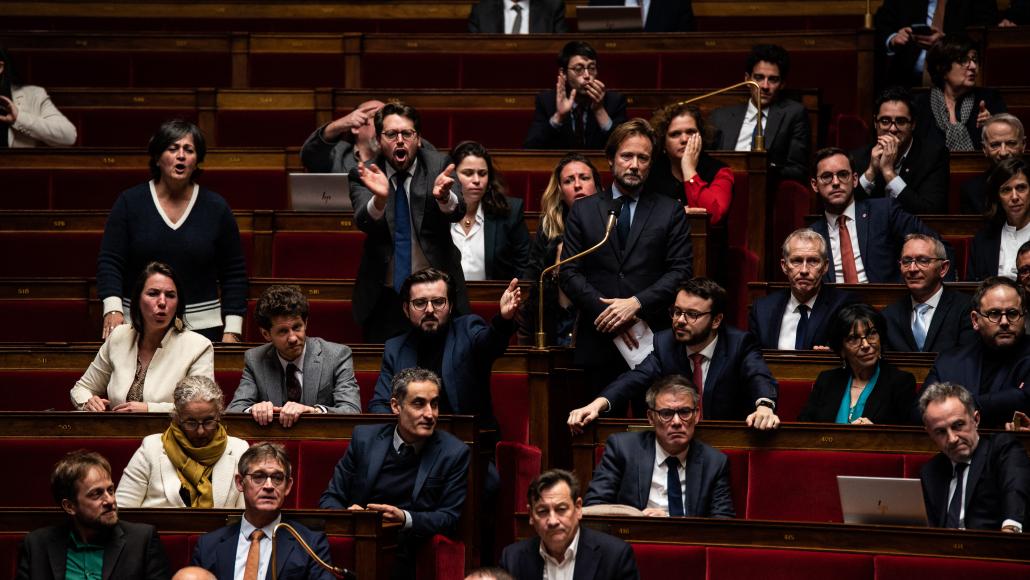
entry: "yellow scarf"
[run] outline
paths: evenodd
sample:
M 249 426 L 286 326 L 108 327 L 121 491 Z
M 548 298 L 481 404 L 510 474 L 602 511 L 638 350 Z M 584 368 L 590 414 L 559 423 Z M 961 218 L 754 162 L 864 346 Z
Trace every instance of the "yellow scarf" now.
M 176 422 L 173 421 L 170 426 L 162 435 L 162 441 L 165 452 L 176 471 L 182 485 L 189 493 L 190 507 L 213 508 L 213 490 L 211 479 L 214 466 L 223 454 L 227 446 L 227 433 L 224 426 L 220 424 L 217 432 L 209 444 L 200 448 L 194 447 Z

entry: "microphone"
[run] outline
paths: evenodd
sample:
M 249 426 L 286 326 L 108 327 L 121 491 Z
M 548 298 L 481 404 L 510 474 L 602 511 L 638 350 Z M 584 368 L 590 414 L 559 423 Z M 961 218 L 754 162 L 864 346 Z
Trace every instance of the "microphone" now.
M 612 208 L 609 211 L 608 221 L 606 227 L 606 238 L 611 231 L 616 225 L 618 221 L 618 218 L 621 214 L 622 208 L 626 200 L 625 195 L 613 200 Z
M 272 551 L 270 561 L 272 579 L 277 580 L 278 573 L 276 547 L 277 546 L 276 537 L 280 530 L 284 530 L 290 534 L 300 545 L 303 550 L 309 555 L 318 566 L 324 569 L 337 578 L 342 578 L 346 580 L 356 580 L 357 576 L 351 571 L 345 568 L 332 565 L 324 561 L 316 555 L 312 549 L 291 525 L 283 522 L 281 522 L 274 527 L 272 535 Z

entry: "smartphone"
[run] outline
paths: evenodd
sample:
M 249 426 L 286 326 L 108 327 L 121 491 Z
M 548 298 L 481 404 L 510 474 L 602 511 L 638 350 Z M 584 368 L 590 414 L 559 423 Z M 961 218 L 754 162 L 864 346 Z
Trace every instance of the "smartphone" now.
M 912 33 L 915 35 L 924 36 L 928 36 L 932 34 L 933 30 L 930 26 L 923 23 L 916 23 L 911 26 Z

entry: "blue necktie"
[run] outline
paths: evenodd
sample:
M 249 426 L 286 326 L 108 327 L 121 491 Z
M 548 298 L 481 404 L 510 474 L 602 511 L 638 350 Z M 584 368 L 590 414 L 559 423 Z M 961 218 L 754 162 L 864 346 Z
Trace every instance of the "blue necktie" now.
M 627 241 L 629 236 L 631 224 L 631 205 L 635 202 L 634 198 L 627 196 L 623 196 L 624 202 L 621 209 L 617 224 L 617 231 L 621 247 L 625 249 Z
M 915 316 L 912 325 L 913 336 L 917 347 L 919 351 L 923 351 L 928 330 L 925 321 L 924 317 L 931 306 L 925 303 L 921 303 L 915 307 Z
M 402 285 L 411 272 L 411 245 L 412 241 L 411 226 L 411 216 L 405 187 L 405 183 L 408 176 L 407 172 L 401 171 L 395 174 L 396 183 L 394 200 L 395 206 L 394 224 L 395 228 L 393 237 L 394 251 L 393 288 L 399 293 Z
M 800 313 L 800 317 L 796 332 L 795 346 L 795 350 L 806 350 L 805 339 L 807 334 L 809 319 L 809 307 L 802 303 L 798 308 Z
M 667 491 L 670 516 L 684 516 L 684 507 L 679 475 L 678 470 L 680 463 L 677 457 L 671 456 L 666 459 L 665 463 L 668 467 L 667 486 Z
M 945 527 L 955 529 L 960 528 L 960 518 L 962 506 L 963 490 L 963 474 L 968 465 L 967 463 L 957 463 L 954 470 L 955 474 L 956 482 L 955 490 L 949 505 Z

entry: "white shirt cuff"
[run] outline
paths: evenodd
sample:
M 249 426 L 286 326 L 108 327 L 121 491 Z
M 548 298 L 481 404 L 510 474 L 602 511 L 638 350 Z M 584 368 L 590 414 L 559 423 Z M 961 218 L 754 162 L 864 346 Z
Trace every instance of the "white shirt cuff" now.
M 1003 528 L 1008 526 L 1012 526 L 1017 528 L 1018 533 L 1023 533 L 1023 528 L 1021 523 L 1015 520 L 1011 519 L 1007 519 L 1003 521 L 1001 528 Z
M 601 127 L 602 131 L 606 132 L 610 130 L 613 124 L 613 122 L 610 116 L 606 124 L 606 125 Z
M 892 42 L 893 38 L 898 34 L 894 33 L 887 37 L 886 42 L 886 56 L 893 56 L 895 53 L 893 49 Z
M 450 214 L 454 211 L 458 204 L 458 199 L 455 193 L 451 190 L 448 197 L 445 201 L 436 200 L 439 206 L 440 210 L 446 214 Z
M 863 172 L 859 178 L 859 183 L 860 185 L 866 193 L 871 193 L 875 186 L 874 183 L 866 179 L 866 178 Z
M 224 323 L 223 333 L 232 333 L 242 335 L 243 317 L 238 315 L 226 315 Z
M 383 210 L 379 210 L 374 204 L 375 196 L 373 196 L 368 202 L 366 207 L 369 215 L 372 220 L 377 221 L 383 218 L 385 214 L 385 205 Z
M 905 181 L 899 176 L 895 176 L 888 184 L 887 182 L 885 189 L 893 198 L 897 198 L 904 189 L 906 185 Z
M 103 299 L 103 314 L 105 315 L 111 312 L 123 313 L 123 304 L 121 296 L 112 296 Z
M 775 412 L 776 402 L 768 398 L 763 397 L 756 400 L 755 405 L 756 409 L 759 405 L 759 403 L 763 402 L 767 402 L 773 405 L 772 410 L 774 410 Z
M 406 510 L 402 510 L 404 514 L 404 522 L 403 529 L 406 530 L 410 529 L 412 526 L 412 518 L 410 512 Z

